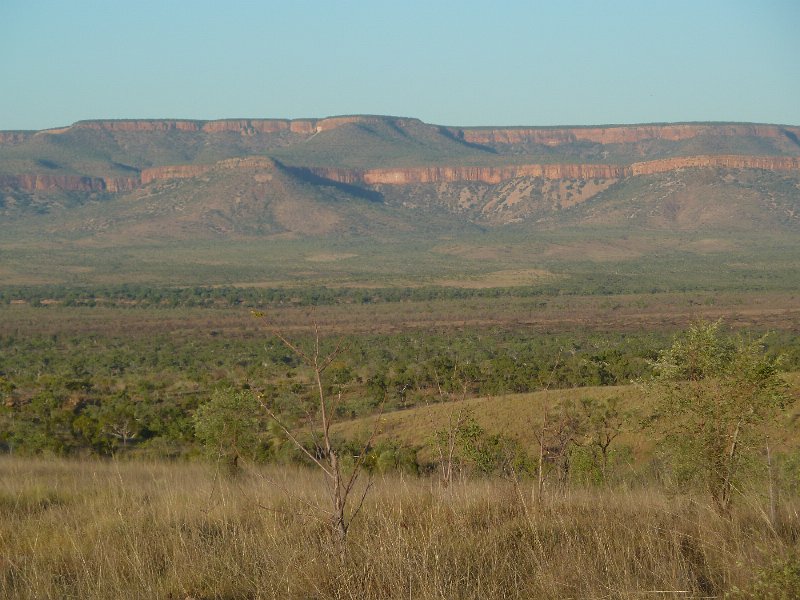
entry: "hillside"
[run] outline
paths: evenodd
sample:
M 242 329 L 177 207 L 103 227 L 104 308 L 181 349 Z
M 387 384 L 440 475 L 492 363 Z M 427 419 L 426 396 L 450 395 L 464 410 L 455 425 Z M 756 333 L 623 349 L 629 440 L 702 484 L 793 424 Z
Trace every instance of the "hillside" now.
M 641 419 L 653 410 L 652 401 L 641 385 L 582 387 L 560 390 L 547 390 L 526 394 L 506 394 L 496 397 L 484 397 L 446 401 L 383 414 L 376 439 L 378 443 L 391 443 L 420 449 L 420 459 L 434 460 L 432 445 L 436 432 L 447 428 L 459 413 L 470 413 L 487 431 L 502 432 L 528 449 L 533 450 L 537 441 L 533 433 L 540 426 L 545 409 L 552 410 L 561 403 L 571 403 L 579 406 L 583 399 L 598 402 L 614 399 L 619 402 L 619 409 Z M 773 442 L 782 449 L 796 448 L 800 439 L 800 429 L 796 426 L 800 418 L 800 408 L 794 403 L 777 421 L 771 434 Z M 341 422 L 336 425 L 336 434 L 346 438 L 365 438 L 374 426 L 374 416 Z M 629 445 L 638 460 L 651 449 L 653 431 L 634 431 L 624 432 L 618 443 Z M 784 375 L 790 397 L 800 398 L 800 380 L 796 372 Z

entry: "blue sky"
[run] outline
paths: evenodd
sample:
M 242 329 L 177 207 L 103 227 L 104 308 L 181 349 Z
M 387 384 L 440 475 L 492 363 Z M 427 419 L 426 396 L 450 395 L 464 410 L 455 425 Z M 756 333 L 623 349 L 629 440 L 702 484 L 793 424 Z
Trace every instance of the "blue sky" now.
M 545 1 L 321 1 L 299 0 L 276 2 L 178 0 L 0 0 L 0 129 L 41 129 L 93 118 L 141 118 L 312 117 L 362 113 L 413 116 L 432 123 L 452 125 L 536 125 L 698 121 L 743 121 L 800 124 L 800 0 Z

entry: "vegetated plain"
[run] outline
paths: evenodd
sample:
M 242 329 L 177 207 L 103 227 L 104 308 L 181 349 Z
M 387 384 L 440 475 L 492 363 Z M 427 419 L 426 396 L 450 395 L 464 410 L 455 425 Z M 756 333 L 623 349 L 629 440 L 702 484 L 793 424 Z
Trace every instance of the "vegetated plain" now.
M 796 295 L 786 291 L 713 291 L 658 293 L 541 295 L 527 290 L 441 287 L 401 289 L 402 294 L 425 293 L 429 298 L 391 300 L 391 289 L 290 288 L 291 296 L 270 300 L 266 289 L 131 287 L 67 289 L 18 288 L 14 294 L 34 293 L 27 303 L 9 301 L 0 312 L 4 383 L 3 442 L 15 456 L 2 459 L 3 595 L 10 598 L 59 597 L 265 598 L 508 597 L 636 597 L 647 591 L 667 591 L 681 596 L 790 597 L 797 588 L 798 411 L 791 406 L 767 427 L 773 464 L 768 470 L 764 454 L 750 465 L 730 516 L 714 511 L 702 481 L 664 461 L 656 430 L 641 425 L 654 408 L 655 397 L 629 382 L 649 378 L 651 361 L 693 320 L 723 318 L 737 332 L 753 336 L 769 331 L 767 353 L 787 355 L 786 368 L 800 369 Z M 265 311 L 271 323 L 302 344 L 318 321 L 327 344 L 343 339 L 349 350 L 332 367 L 329 391 L 342 390 L 333 436 L 346 452 L 368 437 L 376 409 L 385 412 L 366 467 L 375 479 L 349 534 L 346 564 L 340 562 L 327 524 L 324 480 L 262 414 L 255 417 L 255 444 L 241 449 L 238 474 L 228 475 L 227 453 L 233 446 L 205 446 L 197 439 L 193 416 L 218 390 L 235 389 L 269 398 L 300 433 L 311 409 L 310 373 L 252 317 L 251 308 Z M 546 410 L 567 406 L 603 406 L 610 398 L 629 419 L 611 449 L 608 471 L 602 477 L 588 446 L 574 446 L 567 483 L 560 483 L 556 463 L 546 462 L 544 494 L 536 493 L 536 436 Z M 513 464 L 479 462 L 459 440 L 456 481 L 445 488 L 440 480 L 437 438 L 461 415 L 472 418 L 488 450 L 497 442 L 513 446 Z M 789 379 L 791 397 L 798 396 L 796 377 Z
M 630 162 L 646 150 L 651 158 L 712 151 L 792 155 L 791 140 L 698 138 L 682 143 L 654 142 L 634 147 L 582 143 L 555 150 L 542 146 L 474 147 L 419 122 L 390 125 L 380 119 L 304 139 L 229 136 L 218 146 L 181 133 L 163 136 L 157 153 L 141 132 L 96 138 L 79 128 L 0 152 L 4 174 L 36 167 L 98 176 L 156 165 L 207 163 L 259 151 L 284 162 L 241 175 L 212 171 L 199 177 L 153 184 L 126 195 L 4 190 L 0 270 L 0 445 L 10 455 L 0 460 L 0 590 L 5 597 L 329 598 L 538 597 L 793 597 L 800 593 L 798 388 L 800 321 L 796 175 L 755 170 L 691 169 L 612 182 L 530 180 L 493 186 L 477 182 L 355 188 L 299 176 L 285 166 L 358 167 L 580 161 Z M 747 439 L 731 511 L 715 509 L 703 472 L 667 440 L 658 389 L 643 384 L 654 376 L 653 364 L 693 322 L 723 320 L 726 339 L 758 339 L 768 361 L 782 356 L 787 386 L 781 409 L 758 425 L 762 438 Z M 362 451 L 372 486 L 352 524 L 344 561 L 330 532 L 325 479 L 287 433 L 313 452 L 321 450 L 307 426 L 318 416 L 312 372 L 251 311 L 304 348 L 313 348 L 316 326 L 324 348 L 345 347 L 325 373 L 324 391 L 335 401 L 333 437 L 348 469 Z M 288 432 L 275 427 L 258 402 L 278 413 Z M 510 207 L 489 218 L 484 208 L 502 200 Z

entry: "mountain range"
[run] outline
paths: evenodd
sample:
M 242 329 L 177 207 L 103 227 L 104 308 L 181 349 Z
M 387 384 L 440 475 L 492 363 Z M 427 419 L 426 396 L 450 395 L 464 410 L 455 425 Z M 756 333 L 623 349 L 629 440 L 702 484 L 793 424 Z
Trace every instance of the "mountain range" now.
M 424 123 L 418 119 L 369 115 L 293 120 L 268 119 L 186 120 L 94 120 L 45 131 L 0 131 L 0 232 L 7 250 L 33 247 L 35 240 L 96 247 L 158 245 L 191 241 L 401 239 L 454 239 L 461 235 L 503 230 L 522 236 L 564 230 L 579 231 L 587 238 L 606 235 L 597 232 L 701 232 L 712 240 L 741 234 L 794 239 L 800 228 L 800 126 L 738 123 L 694 123 L 557 127 L 450 127 Z
M 664 196 L 661 217 L 678 216 L 681 204 L 703 194 L 711 204 L 718 200 L 698 191 L 709 186 L 675 173 L 728 173 L 717 180 L 721 191 L 764 201 L 771 195 L 753 188 L 744 172 L 756 170 L 779 181 L 795 180 L 800 172 L 800 127 L 752 124 L 679 124 L 585 127 L 454 128 L 427 124 L 415 119 L 374 116 L 353 116 L 311 120 L 267 120 L 247 119 L 212 121 L 164 120 L 86 121 L 64 128 L 32 132 L 0 132 L 0 183 L 3 215 L 7 218 L 31 212 L 47 212 L 66 203 L 77 206 L 102 197 L 109 215 L 104 224 L 125 220 L 134 203 L 147 214 L 138 221 L 150 221 L 158 229 L 163 207 L 184 207 L 178 221 L 211 234 L 296 232 L 316 234 L 338 230 L 351 220 L 347 200 L 360 201 L 365 214 L 387 204 L 413 209 L 439 209 L 480 224 L 499 225 L 551 216 L 601 196 L 614 199 L 630 193 L 630 179 L 650 178 L 654 194 Z M 780 200 L 775 219 L 790 225 L 799 217 Z M 314 224 L 293 218 L 298 209 L 305 214 L 312 203 L 319 214 Z

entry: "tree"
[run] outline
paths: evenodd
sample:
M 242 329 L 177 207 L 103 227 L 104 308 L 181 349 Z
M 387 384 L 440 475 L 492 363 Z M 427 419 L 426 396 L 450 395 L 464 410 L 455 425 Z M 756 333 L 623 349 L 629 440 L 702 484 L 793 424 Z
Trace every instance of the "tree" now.
M 667 423 L 666 434 L 672 450 L 682 450 L 692 471 L 703 476 L 716 507 L 723 515 L 729 512 L 733 493 L 741 476 L 746 459 L 763 446 L 763 424 L 769 421 L 786 402 L 785 385 L 779 375 L 779 360 L 770 358 L 764 353 L 764 339 L 728 338 L 721 335 L 721 321 L 712 323 L 702 322 L 694 324 L 684 333 L 676 338 L 671 346 L 661 353 L 653 365 L 655 372 L 654 382 L 662 400 L 660 413 L 661 421 Z
M 238 390 L 231 388 L 222 388 L 214 391 L 210 400 L 198 408 L 194 416 L 195 436 L 212 456 L 216 456 L 227 465 L 232 472 L 237 472 L 240 458 L 254 458 L 262 444 L 262 432 L 264 428 L 264 417 L 258 401 L 249 390 Z
M 611 445 L 622 432 L 628 416 L 619 410 L 619 400 L 616 396 L 601 401 L 593 400 L 588 398 L 581 400 L 581 405 L 584 412 L 584 418 L 586 425 L 586 439 L 585 443 L 590 449 L 595 460 L 599 459 L 602 481 L 607 482 L 607 475 L 609 459 L 611 455 Z
M 376 417 L 372 432 L 348 467 L 349 473 L 345 472 L 342 451 L 334 443 L 331 430 L 341 399 L 341 387 L 334 394 L 325 379 L 326 372 L 343 350 L 341 342 L 329 351 L 323 351 L 319 329 L 315 321 L 312 348 L 307 350 L 290 340 L 268 322 L 263 313 L 253 312 L 254 316 L 261 318 L 270 332 L 311 370 L 315 399 L 315 411 L 308 414 L 307 421 L 313 446 L 309 447 L 301 441 L 296 432 L 285 424 L 266 398 L 260 397 L 260 404 L 272 420 L 303 455 L 313 463 L 324 475 L 330 495 L 331 506 L 326 510 L 329 523 L 334 533 L 341 561 L 345 558 L 347 534 L 351 523 L 360 510 L 371 486 L 371 480 L 362 488 L 359 498 L 356 489 L 358 481 L 378 429 L 380 414 Z
M 546 403 L 545 405 L 540 429 L 535 428 L 531 431 L 537 442 L 539 453 L 537 469 L 537 499 L 541 499 L 543 492 L 546 473 L 546 464 L 556 471 L 558 487 L 563 490 L 568 481 L 571 464 L 571 455 L 573 450 L 580 442 L 585 434 L 586 423 L 582 413 L 577 410 L 574 402 L 567 400 L 562 400 L 552 408 Z

